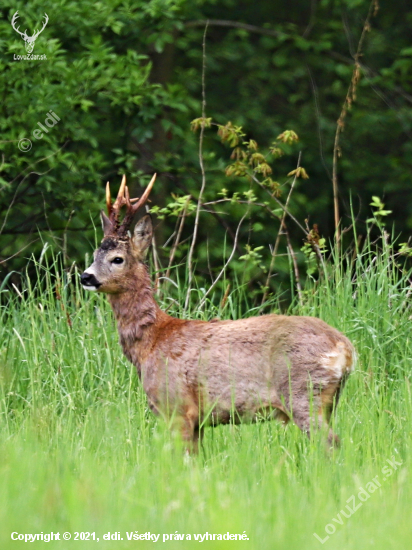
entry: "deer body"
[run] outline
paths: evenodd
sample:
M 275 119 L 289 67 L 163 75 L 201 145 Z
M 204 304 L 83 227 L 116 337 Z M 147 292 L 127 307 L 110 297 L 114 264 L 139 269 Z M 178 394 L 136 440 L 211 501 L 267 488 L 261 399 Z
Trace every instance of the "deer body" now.
M 354 351 L 350 341 L 336 330 L 317 318 L 279 315 L 267 315 L 234 321 L 193 321 L 177 319 L 166 314 L 159 308 L 151 293 L 148 273 L 145 285 L 140 287 L 142 274 L 136 276 L 135 280 L 140 282 L 135 288 L 118 295 L 108 295 L 117 320 L 120 342 L 126 356 L 136 366 L 151 408 L 156 413 L 169 418 L 174 416 L 184 439 L 190 441 L 196 438 L 201 423 L 213 424 L 255 420 L 258 416 L 279 417 L 286 422 L 291 417 L 302 430 L 310 431 L 310 407 L 319 411 L 323 410 L 328 417 L 341 386 L 353 367 Z
M 127 358 L 136 366 L 151 408 L 155 413 L 173 421 L 187 442 L 197 444 L 199 429 L 202 425 L 256 420 L 260 415 L 268 419 L 277 417 L 285 422 L 291 419 L 305 432 L 328 421 L 347 376 L 353 368 L 355 355 L 353 346 L 345 336 L 319 319 L 301 316 L 267 315 L 234 321 L 194 321 L 177 319 L 163 312 L 154 299 L 147 269 L 142 260 L 142 255 L 151 242 L 152 231 L 150 218 L 146 216 L 136 226 L 133 237 L 114 239 L 112 226 L 105 219 L 107 236 L 96 253 L 94 263 L 82 276 L 82 283 L 87 288 L 106 292 L 117 321 L 120 342 Z M 332 443 L 337 439 L 330 429 L 328 439 Z

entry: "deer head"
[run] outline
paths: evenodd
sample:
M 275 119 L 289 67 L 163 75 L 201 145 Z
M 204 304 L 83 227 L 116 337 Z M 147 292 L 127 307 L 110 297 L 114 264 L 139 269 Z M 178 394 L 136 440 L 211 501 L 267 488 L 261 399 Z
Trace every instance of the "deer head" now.
M 126 291 L 135 280 L 136 276 L 136 270 L 146 270 L 144 263 L 145 254 L 151 243 L 153 231 L 151 219 L 149 215 L 144 216 L 136 225 L 132 235 L 129 231 L 130 226 L 137 211 L 147 200 L 156 178 L 156 173 L 140 198 L 130 199 L 128 188 L 126 184 L 126 177 L 124 176 L 116 199 L 113 205 L 112 203 L 109 182 L 106 187 L 107 217 L 102 210 L 101 215 L 104 237 L 99 248 L 94 254 L 94 262 L 81 276 L 81 283 L 85 289 L 113 294 L 117 294 Z M 120 211 L 123 206 L 127 207 L 124 218 L 120 222 Z
M 39 35 L 44 29 L 48 22 L 48 18 L 47 14 L 44 15 L 45 19 L 43 26 L 40 31 L 35 30 L 32 36 L 27 36 L 27 28 L 23 33 L 19 31 L 19 27 L 16 28 L 15 24 L 18 17 L 18 12 L 17 10 L 12 19 L 11 24 L 13 28 L 16 32 L 20 34 L 25 42 L 25 48 L 28 53 L 32 53 L 36 40 Z

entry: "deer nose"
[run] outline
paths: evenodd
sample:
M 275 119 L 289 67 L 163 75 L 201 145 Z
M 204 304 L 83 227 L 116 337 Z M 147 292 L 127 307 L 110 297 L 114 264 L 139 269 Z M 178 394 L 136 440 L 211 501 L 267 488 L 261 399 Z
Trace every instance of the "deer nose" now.
M 81 275 L 80 281 L 81 279 L 81 284 L 84 286 L 88 286 L 99 287 L 100 285 L 94 274 L 93 274 L 85 272 Z

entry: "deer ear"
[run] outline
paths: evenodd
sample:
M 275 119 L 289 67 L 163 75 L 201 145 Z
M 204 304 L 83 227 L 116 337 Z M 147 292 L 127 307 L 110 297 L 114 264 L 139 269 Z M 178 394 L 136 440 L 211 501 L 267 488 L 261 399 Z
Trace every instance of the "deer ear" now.
M 112 225 L 109 219 L 106 215 L 102 209 L 100 215 L 102 224 L 103 232 L 105 236 L 109 233 L 112 228 Z
M 134 247 L 136 251 L 140 256 L 144 257 L 145 253 L 150 245 L 152 241 L 153 233 L 153 229 L 152 220 L 150 215 L 145 215 L 136 225 L 134 229 L 132 240 Z

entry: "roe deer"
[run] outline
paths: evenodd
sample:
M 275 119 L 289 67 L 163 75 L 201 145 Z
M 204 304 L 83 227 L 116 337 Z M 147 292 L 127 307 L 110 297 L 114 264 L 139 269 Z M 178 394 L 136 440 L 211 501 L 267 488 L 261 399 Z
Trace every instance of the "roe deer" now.
M 197 449 L 200 427 L 205 423 L 212 424 L 238 422 L 243 419 L 253 420 L 263 414 L 266 418 L 276 417 L 286 422 L 291 419 L 307 434 L 313 426 L 327 425 L 344 383 L 354 364 L 355 352 L 351 342 L 339 331 L 317 318 L 271 314 L 234 321 L 227 320 L 209 322 L 174 318 L 161 310 L 154 298 L 148 271 L 144 261 L 145 254 L 152 240 L 152 224 L 150 216 L 146 215 L 136 224 L 132 236 L 128 230 L 135 213 L 146 201 L 155 180 L 155 175 L 140 199 L 130 199 L 124 176 L 116 200 L 112 205 L 109 183 L 105 191 L 109 217 L 101 213 L 104 235 L 101 245 L 94 254 L 94 263 L 80 276 L 84 289 L 107 293 L 117 322 L 120 341 L 125 355 L 136 367 L 153 412 L 172 420 L 189 447 Z M 338 444 L 338 438 L 329 429 L 328 442 Z M 126 215 L 121 223 L 119 218 L 120 209 L 126 205 Z

